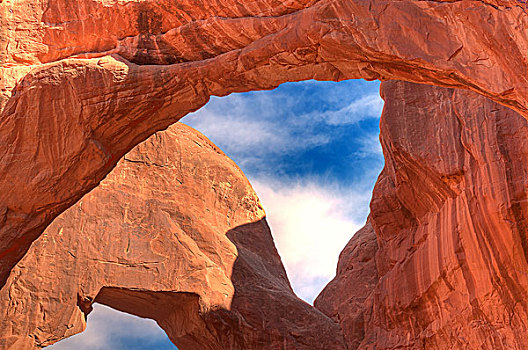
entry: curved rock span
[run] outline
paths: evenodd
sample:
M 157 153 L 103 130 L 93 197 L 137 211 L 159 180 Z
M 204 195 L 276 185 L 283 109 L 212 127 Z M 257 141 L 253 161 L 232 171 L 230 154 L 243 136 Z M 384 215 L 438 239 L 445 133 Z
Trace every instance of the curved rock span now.
M 251 186 L 239 168 L 210 141 L 189 127 L 178 123 L 167 131 L 157 133 L 126 155 L 99 186 L 54 221 L 13 270 L 6 284 L 0 292 L 0 349 L 37 349 L 82 331 L 93 302 L 98 302 L 135 315 L 155 319 L 179 349 L 346 349 L 338 324 L 294 295 L 275 247 L 260 203 Z
M 381 92 L 385 102 L 381 123 L 381 138 L 386 164 L 375 186 L 368 224 L 354 236 L 341 254 L 336 278 L 328 285 L 315 302 L 316 307 L 340 322 L 350 349 L 524 349 L 528 346 L 528 217 L 528 122 L 517 113 L 472 92 L 394 81 L 382 84 Z
M 511 0 L 445 1 L 275 0 L 204 2 L 137 0 L 0 0 L 0 266 L 2 341 L 9 348 L 42 346 L 79 331 L 94 300 L 137 315 L 154 318 L 181 347 L 228 348 L 308 347 L 343 348 L 337 324 L 293 295 L 256 198 L 240 171 L 210 144 L 187 129 L 172 130 L 173 138 L 159 134 L 126 157 L 104 183 L 53 223 L 29 252 L 30 245 L 54 219 L 96 186 L 134 146 L 205 104 L 210 96 L 275 87 L 282 82 L 304 80 L 393 79 L 443 86 L 439 88 L 402 82 L 383 83 L 382 92 L 386 102 L 382 123 L 382 142 L 387 163 L 374 191 L 369 221 L 342 253 L 337 276 L 316 301 L 316 306 L 340 323 L 348 347 L 366 349 L 525 349 L 527 342 L 527 267 L 526 122 L 528 115 L 528 16 L 526 3 Z M 171 158 L 180 147 L 194 157 Z M 145 168 L 158 170 L 142 181 Z M 131 180 L 127 185 L 113 175 Z M 171 305 L 161 310 L 151 305 Z M 50 282 L 59 277 L 62 286 Z
M 283 82 L 309 79 L 338 80 L 354 78 L 377 79 L 398 79 L 473 90 L 528 116 L 528 18 L 526 4 L 513 0 L 450 1 L 332 0 L 182 1 L 162 0 L 5 0 L 0 3 L 0 176 L 0 285 L 4 283 L 10 270 L 52 220 L 97 185 L 125 153 L 156 131 L 165 128 L 186 114 L 203 106 L 211 95 L 222 96 L 233 92 L 272 88 Z

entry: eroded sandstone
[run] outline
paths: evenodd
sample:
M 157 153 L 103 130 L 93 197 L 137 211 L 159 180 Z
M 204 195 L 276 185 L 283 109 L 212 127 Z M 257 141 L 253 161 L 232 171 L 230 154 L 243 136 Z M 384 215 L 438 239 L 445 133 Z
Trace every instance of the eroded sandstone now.
M 349 346 L 356 349 L 526 349 L 528 338 L 528 296 L 527 231 L 528 196 L 526 182 L 528 175 L 528 123 L 521 115 L 472 92 L 394 81 L 383 83 L 381 91 L 385 102 L 381 123 L 381 137 L 386 163 L 374 189 L 369 222 L 349 243 L 341 255 L 336 278 L 325 289 L 315 302 L 316 307 L 340 322 Z
M 526 4 L 513 0 L 459 1 L 420 1 L 278 0 L 203 2 L 143 0 L 139 1 L 113 0 L 5 0 L 0 3 L 0 186 L 0 285 L 11 269 L 50 222 L 98 184 L 124 154 L 155 131 L 163 129 L 186 114 L 203 106 L 211 95 L 222 96 L 233 92 L 272 88 L 283 82 L 309 79 L 338 80 L 353 78 L 378 79 L 397 79 L 471 89 L 528 116 L 528 88 L 527 59 L 528 45 Z
M 179 349 L 345 349 L 339 326 L 319 311 L 296 297 L 292 290 L 267 225 L 264 211 L 253 189 L 239 168 L 204 136 L 183 124 L 177 124 L 166 131 L 157 133 L 128 153 L 100 185 L 61 215 L 50 225 L 13 270 L 6 284 L 0 291 L 0 349 L 37 349 L 82 331 L 85 326 L 85 318 L 95 301 L 135 315 L 155 319 Z

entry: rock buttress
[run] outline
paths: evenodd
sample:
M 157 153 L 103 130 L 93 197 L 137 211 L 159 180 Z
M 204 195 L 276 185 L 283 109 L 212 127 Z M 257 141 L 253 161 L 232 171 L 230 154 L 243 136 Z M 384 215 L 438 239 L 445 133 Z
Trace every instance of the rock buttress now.
M 528 168 L 528 122 L 517 113 L 472 92 L 394 81 L 382 83 L 381 91 L 385 102 L 381 123 L 381 139 L 386 163 L 374 189 L 369 222 L 350 242 L 341 255 L 337 275 L 316 300 L 314 305 L 339 322 L 352 349 L 525 349 L 528 343 L 528 266 L 527 262 Z

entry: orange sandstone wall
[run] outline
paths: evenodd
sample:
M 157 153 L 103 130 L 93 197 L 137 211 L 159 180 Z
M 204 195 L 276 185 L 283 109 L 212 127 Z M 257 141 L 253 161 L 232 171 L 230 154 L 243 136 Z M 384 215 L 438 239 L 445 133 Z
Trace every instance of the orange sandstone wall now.
M 528 342 L 528 253 L 527 244 L 528 186 L 528 123 L 522 116 L 473 92 L 392 81 L 382 84 L 381 92 L 385 102 L 381 123 L 381 139 L 386 163 L 374 189 L 369 222 L 352 239 L 341 255 L 336 278 L 328 285 L 315 302 L 316 307 L 340 322 L 349 346 L 354 349 L 526 349 Z

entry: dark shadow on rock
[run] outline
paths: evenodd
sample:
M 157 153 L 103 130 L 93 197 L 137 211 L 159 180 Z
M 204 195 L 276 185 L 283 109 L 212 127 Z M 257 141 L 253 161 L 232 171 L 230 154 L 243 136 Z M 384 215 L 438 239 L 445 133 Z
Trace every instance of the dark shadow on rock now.
M 227 237 L 237 246 L 238 256 L 234 264 L 231 278 L 235 291 L 230 309 L 220 308 L 205 310 L 201 305 L 199 295 L 194 293 L 136 290 L 107 287 L 102 288 L 94 301 L 127 313 L 146 318 L 154 319 L 167 334 L 173 343 L 181 350 L 210 349 L 346 349 L 339 325 L 307 303 L 298 298 L 293 292 L 272 238 L 268 224 L 265 219 L 237 227 L 227 232 Z

